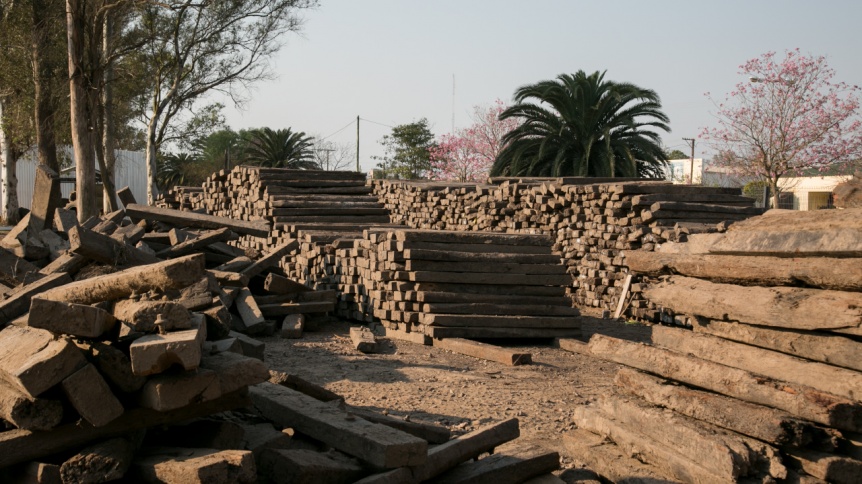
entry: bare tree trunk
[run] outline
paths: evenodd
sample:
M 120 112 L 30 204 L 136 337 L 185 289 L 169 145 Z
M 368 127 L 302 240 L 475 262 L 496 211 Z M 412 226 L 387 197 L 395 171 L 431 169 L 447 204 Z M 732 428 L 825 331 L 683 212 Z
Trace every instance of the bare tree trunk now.
M 49 5 L 44 0 L 32 0 L 32 19 L 33 27 L 31 47 L 31 60 L 33 72 L 34 96 L 34 119 L 36 127 L 36 144 L 39 163 L 46 165 L 59 174 L 60 169 L 58 161 L 54 129 L 54 118 L 56 111 L 52 98 L 50 65 L 45 57 L 45 53 L 47 46 L 48 30 L 47 17 L 50 13 Z
M 780 196 L 778 184 L 778 178 L 771 178 L 770 176 L 769 183 L 769 188 L 771 192 L 772 198 L 772 206 L 771 208 L 775 209 L 779 208 L 779 202 Z
M 82 66 L 83 54 L 83 38 L 84 6 L 81 0 L 66 0 L 67 16 L 67 30 L 70 88 L 71 131 L 76 169 L 76 196 L 78 220 L 82 222 L 97 214 L 95 207 L 95 168 L 91 156 L 91 138 L 87 124 L 87 96 L 84 83 Z
M 155 144 L 156 117 L 154 115 L 148 126 L 147 133 L 146 152 L 147 174 L 147 204 L 154 205 L 155 198 L 158 192 L 156 181 L 156 170 L 157 172 L 156 160 L 157 148 Z
M 5 102 L 5 98 L 0 97 L 0 164 L 2 164 L 2 200 L 0 200 L 0 204 L 2 204 L 2 217 L 9 223 L 17 223 L 18 208 L 17 185 L 16 167 L 17 161 L 14 156 L 3 125 L 3 121 Z
M 104 171 L 102 176 L 104 191 L 104 199 L 103 208 L 106 212 L 119 210 L 115 187 L 116 146 L 114 134 L 113 99 L 113 62 L 107 62 L 104 73 L 104 83 L 102 93 L 102 120 L 101 124 L 102 134 L 102 148 L 104 159 Z M 103 59 L 109 59 L 112 50 L 113 23 L 111 13 L 105 15 L 103 38 Z

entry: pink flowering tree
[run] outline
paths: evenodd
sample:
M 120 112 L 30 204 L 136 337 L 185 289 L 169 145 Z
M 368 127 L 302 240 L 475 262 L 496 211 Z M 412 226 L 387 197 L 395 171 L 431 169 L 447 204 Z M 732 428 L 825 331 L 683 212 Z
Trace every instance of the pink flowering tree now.
M 739 174 L 758 177 L 767 183 L 773 196 L 773 206 L 778 207 L 779 178 L 815 169 L 823 170 L 837 163 L 854 161 L 862 154 L 862 123 L 859 116 L 859 87 L 833 81 L 834 71 L 828 67 L 825 57 L 804 56 L 797 49 L 786 52 L 783 59 L 776 58 L 775 52 L 769 52 L 740 66 L 740 73 L 747 77 L 721 102 L 712 101 L 717 105 L 717 126 L 704 129 L 700 135 L 718 152 L 714 162 Z
M 451 180 L 465 182 L 483 182 L 487 178 L 490 168 L 503 146 L 503 136 L 520 124 L 517 119 L 500 120 L 499 116 L 507 107 L 499 98 L 492 106 L 474 106 L 473 123 L 470 127 L 456 132 L 442 135 L 437 145 L 431 152 L 431 178 L 439 180 Z

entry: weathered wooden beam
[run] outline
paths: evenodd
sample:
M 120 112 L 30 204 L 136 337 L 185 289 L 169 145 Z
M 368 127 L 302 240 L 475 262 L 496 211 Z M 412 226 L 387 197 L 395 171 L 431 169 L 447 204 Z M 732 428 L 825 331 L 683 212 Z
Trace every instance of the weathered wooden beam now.
M 407 260 L 404 265 L 404 270 L 411 271 L 473 273 L 527 274 L 528 275 L 558 275 L 566 273 L 566 267 L 558 263 L 554 264 L 530 264 L 512 263 L 501 261 L 493 263 L 483 262 L 441 261 Z
M 14 286 L 23 283 L 28 276 L 33 277 L 38 277 L 40 268 L 17 256 L 13 253 L 3 248 L 0 248 L 0 280 L 5 283 Z
M 42 299 L 37 296 L 31 299 L 29 312 L 28 325 L 32 327 L 44 329 L 54 333 L 65 334 L 88 338 L 97 338 L 115 326 L 116 321 L 112 314 L 98 307 Z
M 717 394 L 689 388 L 628 368 L 621 368 L 617 373 L 614 380 L 617 387 L 630 394 L 644 399 L 652 404 L 670 409 L 678 413 L 759 439 L 777 446 L 806 447 L 813 447 L 825 450 L 833 450 L 836 432 L 792 416 L 784 411 Z
M 246 268 L 240 272 L 250 278 L 259 274 L 270 267 L 277 265 L 282 258 L 299 247 L 298 241 L 291 239 L 278 246 Z
M 663 211 L 694 212 L 701 214 L 725 214 L 748 215 L 759 215 L 763 213 L 764 209 L 755 207 L 737 207 L 718 204 L 714 205 L 709 203 L 692 203 L 680 201 L 657 201 L 648 207 L 651 212 Z
M 758 256 L 712 255 L 680 254 L 640 251 L 626 251 L 626 264 L 632 271 L 652 276 L 675 274 L 709 280 L 718 283 L 766 286 L 794 286 L 801 282 L 810 287 L 848 291 L 862 291 L 862 259 L 845 259 L 818 257 L 806 258 L 789 258 Z
M 652 333 L 653 344 L 685 354 L 695 355 L 699 358 L 772 378 L 810 387 L 820 391 L 855 400 L 862 401 L 862 373 L 856 371 L 807 360 L 779 352 L 748 345 L 705 334 L 694 333 L 685 329 L 662 326 L 654 326 Z
M 420 466 L 412 468 L 401 468 L 383 473 L 370 476 L 358 482 L 364 484 L 376 484 L 406 482 L 421 482 L 437 476 L 472 458 L 475 458 L 483 453 L 492 451 L 498 446 L 510 441 L 517 439 L 520 435 L 518 420 L 514 418 L 488 425 L 450 440 L 429 450 L 426 462 Z
M 317 482 L 326 483 L 352 483 L 367 473 L 358 461 L 338 453 L 325 453 L 302 449 L 268 449 L 261 455 L 259 474 L 263 476 L 268 476 L 273 482 L 298 483 L 313 483 Z
M 573 429 L 563 434 L 561 439 L 569 457 L 612 482 L 653 483 L 669 482 L 671 478 L 656 467 L 642 462 L 603 436 L 584 429 Z
M 487 315 L 524 316 L 564 316 L 575 317 L 580 316 L 580 311 L 567 305 L 545 306 L 546 305 L 508 304 L 517 303 L 520 298 L 516 295 L 511 295 L 507 303 L 486 303 L 482 302 L 466 303 L 424 303 L 419 306 L 422 312 L 440 314 Z
M 0 378 L 31 397 L 37 397 L 85 365 L 86 361 L 80 350 L 67 337 L 56 338 L 51 332 L 26 326 L 11 325 L 0 331 Z
M 786 229 L 764 229 L 756 231 L 744 231 L 728 232 L 709 248 L 710 253 L 718 255 L 753 255 L 797 258 L 802 257 L 848 257 L 855 258 L 862 257 L 862 229 L 839 226 L 816 230 L 799 229 L 791 231 Z
M 597 407 L 621 426 L 632 429 L 656 442 L 660 446 L 701 465 L 706 471 L 730 480 L 743 477 L 754 477 L 764 473 L 778 480 L 787 476 L 777 448 L 759 441 L 674 412 L 667 412 L 658 407 L 654 407 L 635 399 L 630 399 L 613 394 L 602 394 L 597 403 Z
M 79 226 L 71 229 L 68 234 L 71 247 L 71 252 L 104 263 L 123 266 L 134 266 L 154 263 L 160 261 L 160 259 L 119 240 Z
M 558 470 L 560 466 L 560 455 L 555 451 L 550 451 L 538 446 L 524 446 L 499 452 L 481 459 L 462 464 L 430 481 L 431 483 L 464 484 L 480 482 L 490 482 L 502 484 L 515 484 Z
M 117 191 L 117 195 L 120 200 L 123 204 L 125 208 L 126 207 L 133 204 L 137 204 L 136 200 L 133 194 L 128 186 L 127 186 Z
M 482 262 L 501 263 L 524 264 L 560 264 L 562 258 L 558 255 L 548 254 L 493 253 L 467 252 L 456 252 L 440 250 L 408 249 L 403 250 L 403 259 L 407 260 L 411 260 L 459 262 Z
M 425 334 L 431 337 L 440 339 L 447 338 L 564 338 L 576 338 L 582 335 L 580 328 L 544 328 L 522 327 L 425 327 Z
M 20 390 L 0 379 L 0 418 L 20 429 L 37 430 L 47 430 L 53 428 L 61 422 L 63 415 L 63 405 L 60 400 L 45 398 L 34 398 Z
M 461 244 L 468 243 L 484 245 L 502 245 L 535 246 L 550 248 L 554 241 L 549 235 L 492 233 L 487 232 L 444 231 L 432 230 L 394 230 L 395 240 L 402 241 L 414 241 L 436 243 L 452 243 Z
M 695 318 L 694 331 L 727 339 L 800 357 L 862 372 L 862 362 L 858 356 L 862 353 L 862 343 L 839 335 L 761 327 L 738 323 Z
M 827 482 L 847 484 L 856 483 L 862 475 L 862 461 L 844 456 L 803 449 L 784 449 L 789 461 L 799 467 L 807 474 Z
M 225 227 L 220 229 L 214 230 L 204 233 L 197 237 L 191 238 L 163 250 L 159 251 L 156 255 L 163 258 L 171 258 L 189 254 L 204 248 L 214 243 L 228 240 L 232 237 L 232 233 L 231 229 Z
M 629 455 L 637 455 L 639 459 L 657 467 L 659 471 L 683 482 L 705 483 L 735 481 L 734 476 L 718 476 L 702 467 L 699 460 L 693 461 L 675 452 L 639 433 L 636 429 L 623 426 L 593 406 L 576 406 L 573 410 L 574 419 L 579 428 L 588 430 L 609 438 Z
M 241 318 L 246 329 L 252 329 L 265 323 L 265 319 L 254 297 L 248 288 L 241 288 L 234 302 L 235 307 Z
M 580 318 L 568 316 L 510 316 L 455 314 L 437 314 L 421 313 L 420 322 L 427 325 L 451 327 L 478 328 L 486 327 L 509 328 L 531 328 L 536 329 L 559 328 L 571 328 L 576 329 L 581 327 Z
M 786 411 L 792 415 L 843 430 L 862 431 L 862 403 L 822 392 L 808 387 L 771 379 L 745 371 L 669 350 L 613 338 L 597 334 L 592 337 L 589 344 L 590 353 L 595 356 L 646 371 L 670 379 L 750 402 L 768 406 Z
M 292 428 L 341 451 L 381 468 L 392 468 L 410 465 L 420 465 L 425 462 L 427 453 L 427 442 L 411 435 L 355 417 L 351 419 L 347 413 L 293 390 L 270 383 L 263 383 L 249 388 L 256 409 L 279 425 Z
M 37 295 L 42 294 L 54 288 L 61 287 L 73 281 L 66 273 L 55 273 L 41 278 L 18 289 L 14 294 L 0 302 L 0 327 L 27 312 L 31 303 L 31 298 Z
M 480 294 L 461 292 L 437 292 L 406 291 L 402 292 L 396 292 L 392 294 L 394 301 L 412 301 L 430 303 L 473 303 L 490 304 L 523 305 L 558 306 L 571 307 L 571 300 L 560 294 L 553 296 L 528 296 L 519 294 L 517 298 L 513 298 L 511 294 Z
M 272 273 L 268 273 L 264 283 L 264 289 L 265 291 L 277 294 L 287 294 L 299 292 L 306 292 L 314 290 L 304 285 L 282 276 Z
M 415 272 L 395 271 L 392 279 L 401 281 L 443 283 L 478 284 L 511 285 L 538 286 L 569 286 L 572 282 L 572 278 L 569 274 L 547 275 L 483 273 L 429 272 L 425 271 Z
M 532 357 L 530 353 L 519 352 L 493 345 L 459 338 L 449 338 L 445 339 L 433 339 L 433 346 L 450 351 L 481 359 L 498 362 L 510 366 L 517 366 L 532 363 Z
M 244 221 L 223 217 L 219 217 L 191 212 L 147 206 L 138 204 L 128 204 L 126 208 L 126 213 L 131 216 L 143 219 L 160 221 L 183 226 L 213 229 L 227 228 L 237 233 L 263 237 L 269 236 L 270 226 L 266 220 L 254 221 Z
M 153 290 L 178 289 L 188 286 L 200 280 L 205 274 L 203 254 L 196 254 L 153 264 L 134 267 L 123 271 L 74 282 L 41 293 L 41 298 L 81 304 L 89 304 L 129 297 L 133 292 L 139 294 Z
M 35 183 L 28 226 L 28 233 L 32 236 L 38 234 L 44 229 L 50 229 L 54 218 L 54 211 L 60 206 L 61 199 L 59 175 L 54 170 L 42 164 L 36 166 Z
M 801 330 L 852 331 L 862 331 L 862 293 L 802 288 L 774 287 L 745 287 L 734 285 L 714 283 L 688 277 L 674 276 L 663 282 L 647 287 L 644 291 L 645 298 L 679 313 L 702 316 L 711 319 L 739 321 L 751 324 Z

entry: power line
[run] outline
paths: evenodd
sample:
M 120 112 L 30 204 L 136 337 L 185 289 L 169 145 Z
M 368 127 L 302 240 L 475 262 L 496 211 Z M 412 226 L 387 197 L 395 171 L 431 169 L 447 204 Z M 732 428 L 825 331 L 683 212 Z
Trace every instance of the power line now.
M 335 132 L 327 136 L 320 139 L 320 141 L 323 141 L 337 134 L 351 126 L 357 121 L 351 120 L 351 122 Z
M 361 118 L 362 121 L 370 122 L 370 123 L 379 125 L 390 128 L 390 129 L 394 129 L 394 127 L 386 124 L 370 120 L 369 120 L 365 118 Z

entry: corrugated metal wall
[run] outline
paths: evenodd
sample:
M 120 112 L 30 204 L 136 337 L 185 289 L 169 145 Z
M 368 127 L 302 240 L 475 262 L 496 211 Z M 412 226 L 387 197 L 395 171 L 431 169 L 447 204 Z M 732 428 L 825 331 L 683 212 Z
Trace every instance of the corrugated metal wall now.
M 115 182 L 117 189 L 128 186 L 138 202 L 146 202 L 146 161 L 144 152 L 136 151 L 116 150 L 117 160 L 115 170 Z M 37 164 L 35 152 L 31 151 L 18 160 L 16 168 L 16 175 L 18 179 L 17 191 L 19 200 L 19 206 L 29 209 L 32 201 L 35 179 L 35 172 Z M 61 188 L 62 196 L 67 199 L 74 188 L 74 183 L 62 183 Z M 60 159 L 64 157 L 71 158 L 71 147 L 58 148 Z M 63 173 L 63 177 L 74 177 L 76 173 L 72 170 L 68 173 Z

